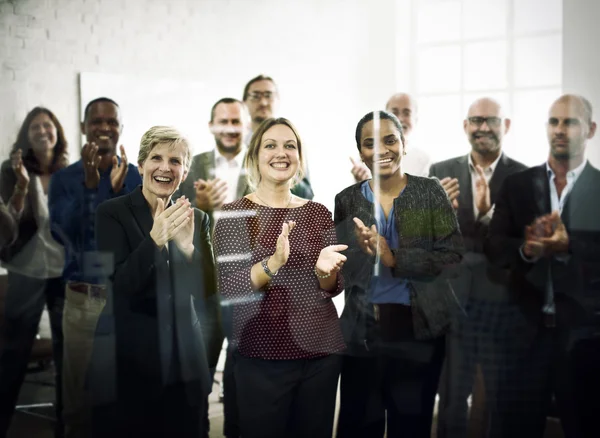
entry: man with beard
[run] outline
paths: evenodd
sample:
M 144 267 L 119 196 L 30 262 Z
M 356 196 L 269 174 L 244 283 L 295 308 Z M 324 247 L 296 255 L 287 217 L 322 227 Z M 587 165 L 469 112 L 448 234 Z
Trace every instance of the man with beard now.
M 471 146 L 469 154 L 433 164 L 430 170 L 430 176 L 439 178 L 455 208 L 467 252 L 464 257 L 462 276 L 457 280 L 456 290 L 463 305 L 462 311 L 456 315 L 448 336 L 445 374 L 440 385 L 440 397 L 438 421 L 438 436 L 443 437 L 453 436 L 462 438 L 467 435 L 467 399 L 472 390 L 476 374 L 482 373 L 485 391 L 485 411 L 490 416 L 494 415 L 493 408 L 497 394 L 498 369 L 505 358 L 506 342 L 510 341 L 504 337 L 511 325 L 510 313 L 512 309 L 505 286 L 496 282 L 503 272 L 492 272 L 483 252 L 483 244 L 490 221 L 494 214 L 496 199 L 505 177 L 527 168 L 526 166 L 509 158 L 502 151 L 502 141 L 510 126 L 511 120 L 504 117 L 501 105 L 491 98 L 480 98 L 470 106 L 463 127 Z
M 404 136 L 406 140 L 406 153 L 402 160 L 402 169 L 404 173 L 420 176 L 427 176 L 431 162 L 429 155 L 422 149 L 415 147 L 410 143 L 410 139 L 413 129 L 416 125 L 418 120 L 418 106 L 416 100 L 408 94 L 404 93 L 396 93 L 390 97 L 385 107 L 387 111 L 395 115 L 399 120 L 402 126 Z M 362 162 L 357 162 L 351 157 L 352 166 L 351 172 L 356 182 L 361 182 L 372 177 L 369 170 Z
M 515 311 L 519 323 L 510 334 L 515 359 L 506 362 L 499 384 L 511 390 L 511 397 L 498 400 L 499 422 L 490 428 L 496 437 L 543 437 L 550 397 L 555 396 L 565 437 L 598 437 L 598 414 L 600 410 L 600 226 L 600 171 L 587 162 L 585 155 L 587 143 L 596 133 L 596 123 L 592 121 L 592 105 L 582 96 L 566 94 L 560 97 L 550 107 L 546 132 L 550 146 L 548 162 L 508 177 L 497 197 L 495 213 L 490 224 L 485 249 L 491 263 L 508 272 L 510 288 L 518 307 Z
M 199 154 L 193 157 L 188 177 L 181 185 L 180 192 L 191 200 L 195 200 L 196 207 L 208 213 L 211 218 L 211 227 L 214 228 L 213 212 L 219 210 L 224 203 L 229 203 L 242 197 L 251 192 L 243 171 L 244 150 L 243 135 L 247 128 L 248 122 L 247 110 L 242 102 L 233 98 L 222 98 L 214 104 L 211 110 L 211 117 L 208 126 L 215 139 L 215 149 Z
M 100 314 L 106 303 L 105 267 L 113 265 L 96 251 L 95 228 L 95 213 L 98 206 L 106 200 L 129 193 L 141 183 L 141 178 L 134 164 L 128 164 L 124 146 L 120 146 L 121 157 L 117 156 L 117 146 L 123 127 L 120 108 L 117 103 L 105 96 L 90 101 L 85 109 L 81 130 L 87 141 L 81 152 L 81 160 L 55 173 L 51 178 L 48 197 L 51 228 L 54 238 L 65 247 L 65 267 L 63 273 L 66 285 L 63 321 L 64 342 L 63 365 L 63 417 L 65 425 L 65 437 L 87 437 L 91 435 L 90 396 L 85 384 L 93 347 L 96 328 Z
M 249 145 L 253 133 L 264 120 L 274 117 L 279 106 L 279 94 L 277 86 L 272 78 L 261 74 L 251 79 L 246 85 L 243 92 L 243 100 L 247 107 L 250 114 L 251 122 L 251 129 L 246 140 L 246 145 Z M 315 197 L 308 178 L 308 169 L 305 169 L 305 177 L 295 185 L 292 189 L 293 194 L 306 199 L 311 199 Z

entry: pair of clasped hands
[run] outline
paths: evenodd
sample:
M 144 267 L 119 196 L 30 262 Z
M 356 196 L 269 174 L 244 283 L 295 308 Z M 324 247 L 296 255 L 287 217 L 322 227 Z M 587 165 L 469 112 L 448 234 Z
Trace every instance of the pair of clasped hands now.
M 355 226 L 354 230 L 355 236 L 359 246 L 364 253 L 371 256 L 379 256 L 381 261 L 385 266 L 390 268 L 395 266 L 395 257 L 389 247 L 385 238 L 379 234 L 375 225 L 368 227 L 358 218 L 354 217 L 353 220 Z
M 162 248 L 172 240 L 177 246 L 188 258 L 192 257 L 194 249 L 193 241 L 194 231 L 194 212 L 190 202 L 185 196 L 182 196 L 175 202 L 165 209 L 165 201 L 161 198 L 157 198 L 157 205 L 154 214 L 154 220 L 150 235 L 157 247 Z
M 525 241 L 522 248 L 523 254 L 530 259 L 538 259 L 542 257 L 549 257 L 562 254 L 567 255 L 569 246 L 569 237 L 565 226 L 558 211 L 553 212 L 538 218 L 530 225 L 525 227 Z
M 321 250 L 317 261 L 315 267 L 317 274 L 322 277 L 328 277 L 332 274 L 339 272 L 347 258 L 347 257 L 339 252 L 346 250 L 348 246 L 344 244 L 326 246 Z M 277 240 L 275 253 L 271 256 L 272 262 L 275 266 L 275 273 L 288 262 L 290 251 L 289 236 L 297 223 L 294 221 L 287 221 L 282 224 L 282 230 Z

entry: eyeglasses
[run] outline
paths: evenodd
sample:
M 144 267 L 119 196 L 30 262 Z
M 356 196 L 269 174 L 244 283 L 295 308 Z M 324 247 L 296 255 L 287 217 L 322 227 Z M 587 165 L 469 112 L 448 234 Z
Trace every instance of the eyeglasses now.
M 252 101 L 258 101 L 262 100 L 263 97 L 269 101 L 273 100 L 274 98 L 274 93 L 270 91 L 266 91 L 264 92 L 254 92 L 247 94 L 247 98 Z
M 493 128 L 499 127 L 502 121 L 502 119 L 498 117 L 483 117 L 476 116 L 472 117 L 468 118 L 469 123 L 478 127 L 481 127 L 485 121 L 487 123 L 488 127 Z

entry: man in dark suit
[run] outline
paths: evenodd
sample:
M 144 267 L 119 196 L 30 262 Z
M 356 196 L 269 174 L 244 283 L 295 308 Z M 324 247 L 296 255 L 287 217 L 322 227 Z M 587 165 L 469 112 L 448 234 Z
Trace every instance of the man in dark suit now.
M 447 358 L 445 372 L 440 388 L 438 436 L 443 437 L 452 436 L 465 437 L 467 428 L 467 399 L 472 390 L 477 370 L 482 370 L 485 383 L 486 397 L 489 402 L 496 397 L 497 381 L 496 369 L 500 366 L 503 359 L 501 339 L 506 325 L 510 325 L 510 318 L 505 318 L 511 309 L 506 306 L 507 294 L 502 285 L 495 284 L 490 280 L 491 273 L 483 252 L 483 243 L 489 223 L 494 214 L 496 198 L 506 176 L 525 169 L 526 166 L 506 156 L 502 151 L 502 139 L 509 129 L 511 121 L 504 116 L 501 105 L 493 99 L 482 98 L 475 101 L 470 107 L 463 126 L 471 146 L 469 154 L 431 165 L 430 175 L 439 178 L 454 206 L 467 251 L 463 262 L 463 275 L 457 283 L 463 305 L 463 312 L 457 314 L 448 337 Z
M 512 397 L 498 403 L 499 421 L 494 431 L 496 436 L 511 437 L 542 437 L 550 398 L 554 393 L 565 437 L 598 437 L 598 416 L 600 412 L 600 232 L 600 172 L 585 160 L 586 142 L 594 136 L 597 124 L 592 121 L 592 106 L 585 98 L 575 95 L 562 95 L 550 108 L 547 129 L 550 151 L 547 163 L 507 178 L 497 198 L 495 213 L 490 225 L 485 251 L 491 262 L 500 268 L 510 270 L 509 284 L 513 300 L 519 307 L 520 322 L 512 334 L 513 348 L 519 355 L 503 368 L 500 384 L 511 389 Z

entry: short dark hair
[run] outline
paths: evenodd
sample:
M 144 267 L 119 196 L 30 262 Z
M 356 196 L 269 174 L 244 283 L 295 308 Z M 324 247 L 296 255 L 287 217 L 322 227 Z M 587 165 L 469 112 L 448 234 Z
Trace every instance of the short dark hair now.
M 95 103 L 104 102 L 110 103 L 114 105 L 118 108 L 120 108 L 118 104 L 113 100 L 109 98 L 105 97 L 100 97 L 92 100 L 87 104 L 84 110 L 84 123 L 87 119 L 88 115 L 91 106 L 95 104 Z
M 215 114 L 216 108 L 219 104 L 223 103 L 224 104 L 229 104 L 238 103 L 243 106 L 245 106 L 243 102 L 237 99 L 229 97 L 226 97 L 219 100 L 212 106 L 211 111 L 211 115 L 210 122 L 213 122 Z
M 243 93 L 243 101 L 246 101 L 247 98 L 249 93 L 249 89 L 252 84 L 259 81 L 266 80 L 272 82 L 276 89 L 277 91 L 277 85 L 274 80 L 270 77 L 262 74 L 259 75 L 251 79 L 245 86 Z
M 360 153 L 361 147 L 360 142 L 364 125 L 368 122 L 374 119 L 375 114 L 378 114 L 379 120 L 389 120 L 393 122 L 399 132 L 403 144 L 404 142 L 404 135 L 401 123 L 395 115 L 387 111 L 379 110 L 381 111 L 376 111 L 370 112 L 361 118 L 357 125 L 355 134 L 355 138 L 358 149 Z
M 39 106 L 32 109 L 26 116 L 20 128 L 15 142 L 12 149 L 11 154 L 19 150 L 22 150 L 22 159 L 26 169 L 30 172 L 36 174 L 41 174 L 42 172 L 38 161 L 29 142 L 28 133 L 29 128 L 34 118 L 41 114 L 46 114 L 55 126 L 57 133 L 57 142 L 54 148 L 52 161 L 50 167 L 50 174 L 68 165 L 67 152 L 68 145 L 63 128 L 58 119 L 53 112 L 46 108 Z

